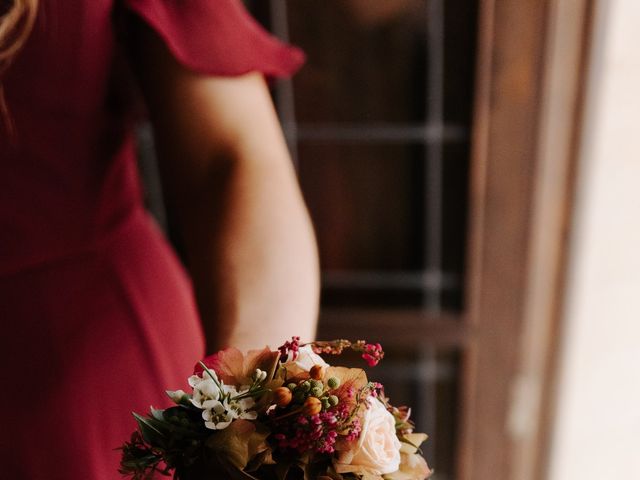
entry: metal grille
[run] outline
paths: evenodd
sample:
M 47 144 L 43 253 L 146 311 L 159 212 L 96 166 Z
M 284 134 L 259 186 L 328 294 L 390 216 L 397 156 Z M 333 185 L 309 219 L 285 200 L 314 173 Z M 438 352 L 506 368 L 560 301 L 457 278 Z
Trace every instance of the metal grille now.
M 380 285 L 396 289 L 420 289 L 420 304 L 434 312 L 442 310 L 443 291 L 460 291 L 460 279 L 461 269 L 449 268 L 443 264 L 443 252 L 444 179 L 445 145 L 468 144 L 469 122 L 449 121 L 445 118 L 445 22 L 444 1 L 433 0 L 429 2 L 413 2 L 424 4 L 425 46 L 423 53 L 424 71 L 424 117 L 421 122 L 407 123 L 371 121 L 354 122 L 334 121 L 312 122 L 296 119 L 296 98 L 302 98 L 310 92 L 296 91 L 295 81 L 283 80 L 276 83 L 276 101 L 285 133 L 297 165 L 300 161 L 299 149 L 300 143 L 317 144 L 379 145 L 384 144 L 411 145 L 422 149 L 423 165 L 421 234 L 422 244 L 421 260 L 409 269 L 394 271 L 359 268 L 357 272 L 346 269 L 332 268 L 325 272 L 325 283 L 331 288 L 337 281 L 342 289 L 347 286 L 366 289 L 369 285 Z M 315 2 L 288 2 L 299 7 L 292 9 L 285 0 L 270 0 L 268 14 L 272 31 L 281 38 L 297 42 L 298 38 L 290 38 L 290 9 L 294 15 Z M 325 8 L 332 9 L 336 2 L 327 2 Z
M 385 340 L 385 329 L 398 328 L 409 312 L 414 312 L 417 324 L 425 314 L 445 324 L 458 322 L 462 306 L 470 119 L 474 63 L 476 0 L 384 0 L 326 0 L 320 1 L 272 0 L 265 2 L 246 2 L 256 15 L 277 37 L 304 47 L 309 56 L 309 63 L 295 79 L 275 82 L 274 96 L 284 130 L 317 229 L 323 263 L 323 312 L 320 329 L 324 335 L 342 331 L 330 312 L 360 312 L 374 311 L 384 319 L 360 334 Z M 458 365 L 462 345 L 455 342 L 441 344 L 426 337 L 417 339 L 409 345 L 385 344 L 389 358 L 372 375 L 384 383 L 393 400 L 413 404 L 419 429 L 431 433 L 425 449 L 438 480 L 453 479 L 455 443 Z M 414 31 L 414 38 L 396 52 L 406 60 L 399 68 L 412 72 L 380 101 L 391 103 L 400 88 L 410 89 L 408 115 L 375 113 L 348 101 L 334 109 L 321 107 L 322 115 L 314 114 L 314 101 L 333 102 L 329 87 L 322 93 L 325 83 L 342 90 L 335 78 L 366 67 L 352 67 L 367 62 L 349 48 L 350 42 L 360 43 L 362 56 L 376 61 L 375 49 L 381 46 L 379 71 L 371 71 L 372 83 L 392 74 L 394 65 L 382 63 L 394 57 L 393 48 L 385 46 L 385 37 L 392 43 L 399 33 L 408 39 L 403 29 Z M 368 215 L 367 207 L 385 205 L 371 200 L 377 186 L 384 197 L 391 182 L 398 182 L 391 189 L 405 199 L 395 203 L 402 221 L 394 219 L 393 204 L 379 225 L 375 215 Z M 337 195 L 362 206 L 348 215 L 349 204 L 331 199 Z M 331 179 L 358 179 L 340 190 Z M 380 242 L 375 233 L 384 236 L 392 247 L 367 247 Z M 355 85 L 353 96 L 358 97 L 358 82 L 345 78 L 345 83 Z M 357 231 L 369 221 L 370 227 L 361 235 Z M 360 256 L 357 246 L 371 252 Z M 347 44 L 336 41 L 336 37 L 347 39 Z M 367 173 L 360 181 L 357 172 Z

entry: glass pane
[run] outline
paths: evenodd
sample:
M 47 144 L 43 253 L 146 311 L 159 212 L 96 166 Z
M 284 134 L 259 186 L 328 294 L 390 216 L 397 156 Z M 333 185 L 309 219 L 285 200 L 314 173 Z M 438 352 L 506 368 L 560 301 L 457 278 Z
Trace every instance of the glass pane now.
M 421 222 L 413 221 L 422 217 L 421 185 L 419 180 L 422 169 L 422 148 L 418 145 L 304 144 L 299 147 L 299 174 L 302 186 L 317 229 L 323 266 L 328 271 L 361 270 L 391 271 L 404 270 L 419 270 L 422 265 L 422 253 Z
M 443 148 L 442 189 L 442 206 L 443 210 L 442 225 L 442 240 L 441 265 L 442 271 L 454 276 L 456 280 L 455 288 L 445 288 L 442 292 L 441 302 L 444 309 L 459 311 L 463 311 L 463 279 L 465 270 L 466 250 L 466 231 L 468 218 L 469 186 L 468 181 L 470 148 L 468 142 L 446 144 Z
M 444 118 L 446 123 L 465 125 L 470 126 L 473 101 L 476 52 L 476 24 L 478 12 L 478 0 L 447 0 L 442 2 L 444 9 L 444 36 L 443 40 L 444 56 L 443 60 L 444 90 Z
M 304 142 L 299 145 L 299 177 L 316 228 L 325 278 L 323 297 L 325 305 L 384 306 L 422 306 L 425 291 L 439 292 L 444 308 L 459 309 L 461 305 L 461 278 L 463 274 L 466 218 L 468 153 L 466 143 L 445 148 L 442 177 L 443 185 L 441 239 L 443 247 L 441 269 L 433 270 L 425 261 L 425 252 L 429 247 L 430 238 L 425 235 L 428 225 L 425 210 L 430 194 L 425 188 L 425 147 L 419 144 L 385 144 L 346 142 Z
M 323 0 L 324 1 L 287 2 L 291 40 L 305 49 L 308 55 L 308 64 L 295 78 L 297 120 L 303 124 L 331 122 L 352 123 L 414 123 L 423 121 L 425 106 L 425 56 L 426 2 L 417 0 L 411 1 L 386 0 L 382 2 L 363 1 Z M 314 92 L 310 96 L 303 92 Z

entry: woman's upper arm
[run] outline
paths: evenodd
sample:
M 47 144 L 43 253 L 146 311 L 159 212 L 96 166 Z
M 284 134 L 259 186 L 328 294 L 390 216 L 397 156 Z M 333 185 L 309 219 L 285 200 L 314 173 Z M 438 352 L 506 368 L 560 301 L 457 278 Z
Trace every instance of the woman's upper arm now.
M 198 181 L 221 161 L 249 161 L 281 163 L 289 161 L 285 143 L 264 77 L 259 73 L 250 73 L 235 77 L 218 77 L 205 75 L 189 70 L 178 62 L 155 32 L 141 23 L 135 46 L 136 70 L 154 129 L 161 159 L 170 172 Z

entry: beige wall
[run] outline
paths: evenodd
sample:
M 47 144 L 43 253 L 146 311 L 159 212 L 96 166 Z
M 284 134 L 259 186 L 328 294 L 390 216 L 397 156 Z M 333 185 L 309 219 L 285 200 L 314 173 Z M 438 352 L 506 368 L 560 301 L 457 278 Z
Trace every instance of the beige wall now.
M 550 480 L 598 479 L 609 480 L 640 480 L 640 0 L 599 0 L 594 56 L 589 81 L 586 130 L 582 150 L 581 169 L 578 190 L 577 217 L 572 240 L 569 295 L 566 313 L 567 324 L 563 339 L 557 414 L 553 435 Z

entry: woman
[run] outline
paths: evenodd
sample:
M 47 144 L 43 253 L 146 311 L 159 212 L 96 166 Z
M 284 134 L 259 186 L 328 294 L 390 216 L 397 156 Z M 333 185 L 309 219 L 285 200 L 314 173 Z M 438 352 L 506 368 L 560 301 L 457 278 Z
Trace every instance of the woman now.
M 12 125 L 0 132 L 0 315 L 4 328 L 0 343 L 0 373 L 3 380 L 0 477 L 15 479 L 117 479 L 118 446 L 134 427 L 128 412 L 162 404 L 163 388 L 181 388 L 195 360 L 208 352 L 232 344 L 242 349 L 269 344 L 275 346 L 294 333 L 311 338 L 315 328 L 318 288 L 316 252 L 312 231 L 262 75 L 288 75 L 301 64 L 301 54 L 264 33 L 235 0 L 39 0 L 11 0 L 4 6 L 0 34 L 5 119 Z M 123 37 L 154 127 L 168 209 L 185 249 L 186 266 L 193 282 L 199 315 L 192 297 L 191 284 L 176 257 L 143 208 L 135 165 L 130 102 L 122 108 L 120 56 L 117 39 Z

